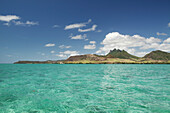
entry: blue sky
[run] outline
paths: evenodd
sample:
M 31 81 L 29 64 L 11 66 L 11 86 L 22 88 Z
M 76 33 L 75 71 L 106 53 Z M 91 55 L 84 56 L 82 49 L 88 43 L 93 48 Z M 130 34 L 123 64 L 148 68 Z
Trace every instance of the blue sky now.
M 159 49 L 165 51 L 170 52 L 170 0 L 97 0 L 31 0 L 27 1 L 19 0 L 0 0 L 0 63 L 11 63 L 20 60 L 52 60 L 65 59 L 71 55 L 86 54 L 106 54 L 111 49 L 117 48 L 124 49 L 130 53 L 138 56 L 142 56 L 151 51 Z

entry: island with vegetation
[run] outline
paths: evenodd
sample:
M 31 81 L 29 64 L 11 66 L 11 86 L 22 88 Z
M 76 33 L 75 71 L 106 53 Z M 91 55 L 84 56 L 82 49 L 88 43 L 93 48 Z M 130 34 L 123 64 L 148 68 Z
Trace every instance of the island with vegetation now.
M 53 61 L 55 60 L 41 61 L 20 61 L 13 63 L 16 64 L 170 64 L 170 53 L 169 53 L 162 51 L 159 50 L 153 51 L 148 54 L 147 54 L 143 57 L 139 57 L 129 54 L 128 52 L 124 50 L 114 49 L 115 50 L 110 50 L 110 52 L 106 55 L 87 54 L 83 55 L 71 56 L 65 60 L 61 60 Z

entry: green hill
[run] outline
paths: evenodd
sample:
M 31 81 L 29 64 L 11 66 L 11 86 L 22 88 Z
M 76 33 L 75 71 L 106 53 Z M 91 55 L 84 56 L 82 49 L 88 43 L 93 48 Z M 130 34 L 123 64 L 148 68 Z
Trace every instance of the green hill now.
M 115 50 L 110 50 L 110 51 L 106 56 L 106 57 L 111 58 L 116 58 L 125 59 L 129 59 L 133 58 L 137 59 L 138 57 L 135 56 L 130 54 L 124 50 L 114 49 Z
M 148 54 L 145 55 L 144 58 L 150 58 L 154 60 L 170 60 L 170 53 L 164 52 L 165 51 L 155 50 L 157 51 L 153 51 Z

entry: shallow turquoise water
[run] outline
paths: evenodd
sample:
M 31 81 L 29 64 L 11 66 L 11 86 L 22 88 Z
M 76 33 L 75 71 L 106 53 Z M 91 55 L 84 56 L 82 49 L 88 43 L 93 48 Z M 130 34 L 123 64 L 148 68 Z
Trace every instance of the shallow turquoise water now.
M 170 65 L 156 65 L 122 64 L 0 64 L 0 113 L 44 113 L 112 113 L 166 113 L 170 112 Z

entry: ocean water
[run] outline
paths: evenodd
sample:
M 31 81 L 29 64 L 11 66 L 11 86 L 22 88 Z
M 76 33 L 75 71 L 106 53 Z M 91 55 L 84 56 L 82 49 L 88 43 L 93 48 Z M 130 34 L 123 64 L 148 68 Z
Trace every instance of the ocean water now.
M 170 65 L 158 64 L 114 64 L 0 64 L 0 113 L 170 113 Z

